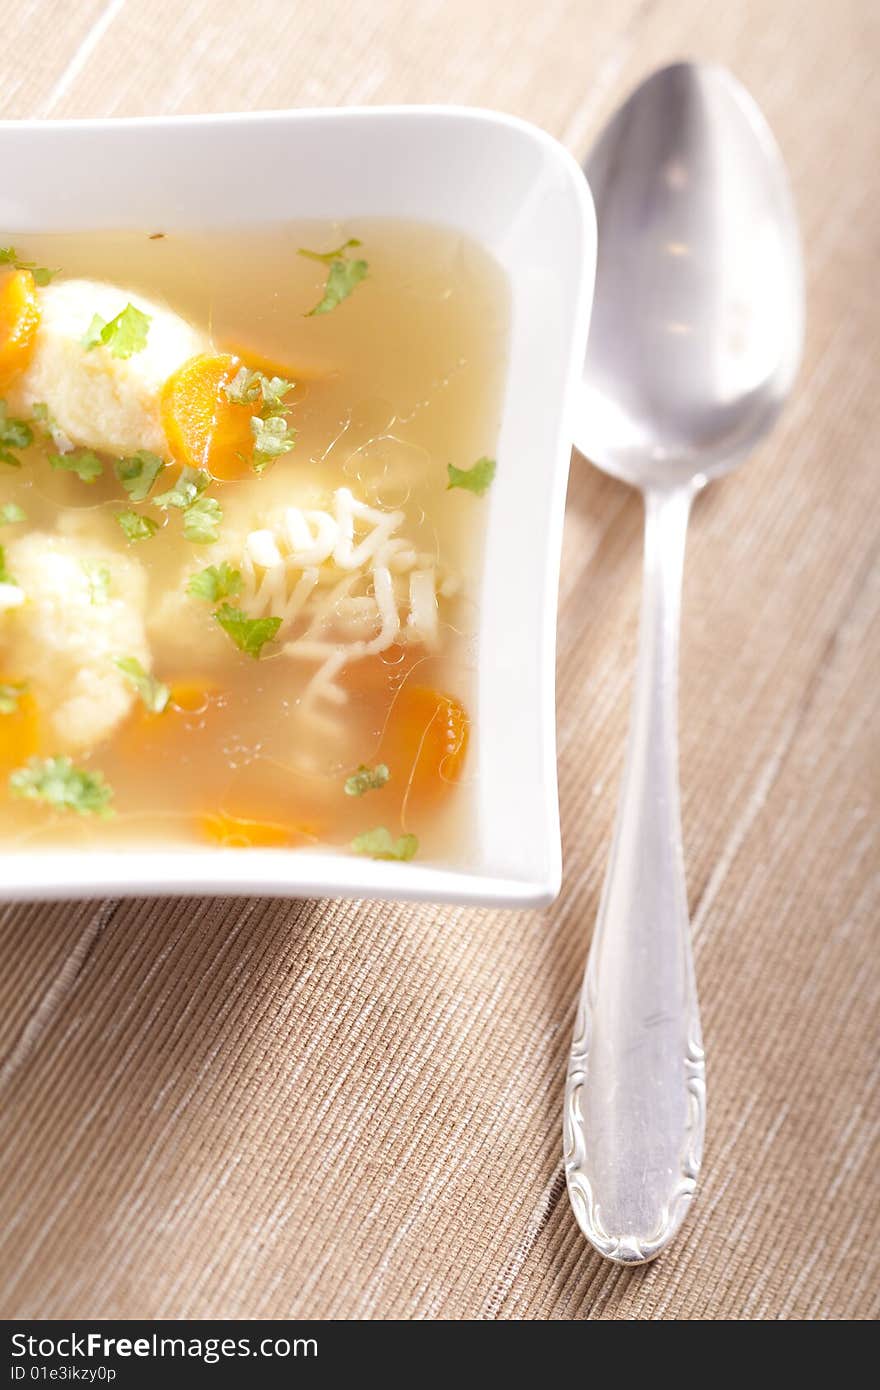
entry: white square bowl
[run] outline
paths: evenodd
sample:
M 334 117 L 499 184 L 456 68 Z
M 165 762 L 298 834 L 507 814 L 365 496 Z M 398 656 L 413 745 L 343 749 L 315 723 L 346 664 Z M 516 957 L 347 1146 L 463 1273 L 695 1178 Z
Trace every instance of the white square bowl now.
M 166 230 L 312 218 L 394 217 L 424 221 L 456 228 L 485 246 L 508 272 L 511 296 L 511 332 L 496 480 L 490 493 L 477 660 L 477 846 L 469 866 L 385 862 L 310 850 L 139 849 L 77 852 L 49 850 L 0 854 L 0 897 L 7 899 L 129 894 L 220 893 L 386 897 L 514 906 L 545 905 L 558 893 L 561 871 L 555 752 L 555 624 L 561 535 L 570 450 L 569 412 L 585 349 L 596 257 L 595 217 L 585 179 L 573 159 L 547 134 L 511 116 L 452 106 L 308 111 L 126 121 L 0 122 L 3 180 L 0 192 L 0 226 L 9 241 L 29 232 L 160 226 Z M 227 171 L 236 171 L 231 197 Z

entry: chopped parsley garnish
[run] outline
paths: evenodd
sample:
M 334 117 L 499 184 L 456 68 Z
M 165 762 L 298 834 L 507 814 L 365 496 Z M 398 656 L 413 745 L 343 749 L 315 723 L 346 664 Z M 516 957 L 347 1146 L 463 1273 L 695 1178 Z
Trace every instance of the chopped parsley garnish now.
M 268 418 L 253 416 L 250 423 L 254 439 L 254 469 L 259 474 L 277 458 L 289 452 L 295 445 L 295 432 L 282 415 L 273 415 Z
M 212 544 L 218 539 L 220 526 L 223 516 L 222 508 L 217 500 L 211 497 L 200 497 L 183 511 L 183 531 L 185 539 L 196 544 Z
M 103 466 L 95 453 L 90 450 L 76 450 L 70 453 L 50 455 L 50 462 L 52 469 L 73 472 L 84 482 L 91 485 L 103 474 Z
M 366 260 L 349 258 L 347 253 L 352 249 L 360 246 L 361 242 L 353 237 L 333 250 L 321 253 L 299 247 L 299 255 L 330 266 L 323 297 L 305 316 L 314 316 L 330 312 L 349 296 L 368 274 L 368 264 Z
M 326 252 L 318 252 L 303 248 L 299 248 L 300 255 L 324 264 L 331 265 L 335 260 L 343 258 L 348 250 L 358 247 L 362 244 L 360 240 L 355 238 L 350 238 L 338 247 Z
M 204 469 L 195 469 L 186 464 L 182 469 L 173 487 L 153 499 L 154 504 L 164 509 L 170 507 L 185 510 L 204 492 L 211 482 L 211 475 Z
M 60 810 L 70 810 L 80 814 L 95 814 L 105 817 L 112 814 L 110 803 L 113 793 L 100 772 L 92 772 L 75 767 L 69 757 L 40 758 L 32 757 L 25 766 L 12 773 L 9 779 L 10 792 L 15 796 L 44 802 Z
M 141 502 L 146 500 L 153 485 L 166 466 L 161 458 L 147 450 L 139 450 L 129 457 L 119 459 L 115 465 L 116 476 L 133 502 Z
M 11 247 L 0 248 L 0 265 L 10 265 L 19 270 L 27 270 L 32 273 L 35 284 L 39 287 L 45 287 L 59 273 L 58 269 L 53 270 L 39 266 L 35 263 L 22 260 L 18 256 L 15 248 Z
M 243 405 L 252 404 L 261 398 L 260 378 L 262 373 L 242 366 L 233 378 L 221 388 L 223 393 L 231 403 Z
M 126 359 L 143 350 L 146 346 L 151 317 L 130 303 L 109 322 L 96 313 L 80 342 L 87 352 L 98 346 L 105 346 L 114 358 Z
M 60 428 L 49 410 L 48 405 L 43 402 L 36 402 L 32 408 L 33 420 L 40 425 L 48 435 L 57 450 L 62 453 L 68 452 L 74 447 L 64 431 Z
M 264 409 L 264 414 L 280 412 L 284 409 L 283 399 L 294 387 L 295 383 L 277 376 L 268 377 L 260 372 L 260 388 Z
M 84 572 L 89 593 L 89 601 L 97 607 L 107 603 L 110 597 L 111 575 L 109 568 L 91 561 L 84 561 L 80 563 Z
M 19 523 L 26 520 L 26 514 L 22 508 L 16 503 L 8 503 L 0 506 L 0 525 L 7 525 Z
M 13 585 L 17 582 L 9 572 L 6 567 L 5 552 L 4 548 L 0 545 L 0 583 Z
M 274 638 L 281 624 L 281 617 L 249 618 L 240 608 L 224 602 L 215 612 L 213 616 L 239 649 L 255 658 L 260 657 L 263 646 Z
M 447 465 L 449 482 L 447 490 L 455 488 L 461 488 L 480 496 L 486 492 L 495 477 L 496 469 L 496 461 L 486 457 L 482 457 L 469 469 L 460 469 L 451 464 Z
M 395 840 L 387 828 L 379 827 L 356 836 L 351 843 L 351 847 L 354 852 L 382 860 L 392 860 L 407 861 L 412 859 L 418 850 L 418 838 L 413 834 L 405 834 Z
M 224 393 L 231 402 L 244 405 L 253 404 L 261 400 L 264 414 L 278 412 L 283 409 L 283 397 L 293 389 L 294 383 L 276 376 L 270 377 L 258 370 L 252 370 L 242 366 L 231 381 L 223 389 Z
M 17 682 L 15 683 L 0 683 L 0 715 L 6 715 L 14 713 L 17 709 L 19 700 L 28 690 L 27 682 Z
M 132 510 L 125 510 L 115 514 L 117 521 L 130 543 L 146 540 L 154 535 L 160 529 L 155 521 Z
M 253 406 L 259 404 L 259 413 L 252 416 L 250 424 L 254 438 L 253 467 L 260 474 L 274 459 L 292 450 L 295 440 L 295 431 L 291 429 L 284 417 L 284 397 L 293 389 L 294 383 L 277 376 L 268 377 L 264 373 L 242 366 L 224 389 L 227 398 L 234 403 Z
M 33 433 L 28 422 L 8 417 L 7 408 L 5 401 L 0 401 L 0 443 L 9 447 L 22 449 L 28 447 L 33 441 Z
M 27 448 L 33 441 L 33 432 L 28 422 L 9 417 L 6 402 L 0 399 L 0 461 L 17 468 L 21 467 L 21 460 L 9 451 Z
M 188 465 L 183 467 L 173 487 L 153 499 L 155 504 L 164 509 L 172 507 L 183 511 L 183 531 L 186 539 L 197 544 L 210 544 L 218 539 L 223 513 L 220 505 L 216 499 L 202 496 L 212 480 L 210 475 L 205 469 L 195 469 Z
M 218 603 L 228 597 L 232 597 L 241 592 L 243 581 L 239 571 L 229 566 L 225 560 L 218 565 L 210 566 L 191 577 L 186 590 L 190 595 L 211 603 Z
M 345 793 L 349 796 L 361 796 L 369 791 L 379 789 L 387 783 L 390 777 L 388 766 L 380 762 L 372 769 L 365 765 L 360 765 L 356 771 L 347 778 L 344 784 Z
M 116 666 L 136 689 L 145 707 L 153 713 L 163 713 L 170 698 L 169 687 L 156 679 L 153 675 L 145 671 L 141 663 L 135 657 L 117 657 L 114 662 Z

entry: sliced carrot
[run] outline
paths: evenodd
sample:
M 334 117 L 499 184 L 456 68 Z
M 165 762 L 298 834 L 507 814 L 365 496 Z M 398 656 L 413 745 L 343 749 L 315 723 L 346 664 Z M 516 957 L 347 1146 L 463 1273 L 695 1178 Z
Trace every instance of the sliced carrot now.
M 225 390 L 243 364 L 239 358 L 231 354 L 203 354 L 188 360 L 169 377 L 162 389 L 160 403 L 162 424 L 172 456 L 179 464 L 208 470 L 216 479 L 227 480 L 244 477 L 250 473 L 253 444 L 251 418 L 259 412 L 257 405 L 239 404 L 228 399 Z
M 0 390 L 5 390 L 14 378 L 28 365 L 34 348 L 36 332 L 40 321 L 40 311 L 35 283 L 29 270 L 15 270 L 3 276 L 0 282 Z
M 344 669 L 338 679 L 359 706 L 371 712 L 381 733 L 374 760 L 384 762 L 392 773 L 389 782 L 379 791 L 371 793 L 372 798 L 381 798 L 390 811 L 392 802 L 400 798 L 402 823 L 436 806 L 450 793 L 461 776 L 469 743 L 470 719 L 459 699 L 413 679 L 423 663 L 427 672 L 434 663 L 426 663 L 415 649 L 397 646 L 381 654 L 356 662 Z
M 461 702 L 454 697 L 430 688 L 406 683 L 391 706 L 378 757 L 390 768 L 392 783 L 398 789 L 403 785 L 403 818 L 415 816 L 443 800 L 461 777 L 469 741 L 470 719 Z
M 288 847 L 317 838 L 314 829 L 303 825 L 291 825 L 232 815 L 224 811 L 206 813 L 197 817 L 196 825 L 202 836 L 224 847 L 235 848 L 261 847 L 274 848 Z
M 21 765 L 38 751 L 39 741 L 39 725 L 37 704 L 33 696 L 25 690 L 18 698 L 14 709 L 9 714 L 0 713 L 0 769 L 9 770 Z

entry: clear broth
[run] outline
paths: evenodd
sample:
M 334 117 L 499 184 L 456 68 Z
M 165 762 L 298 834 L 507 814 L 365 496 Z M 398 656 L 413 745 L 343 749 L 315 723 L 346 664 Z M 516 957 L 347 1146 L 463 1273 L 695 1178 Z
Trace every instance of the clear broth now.
M 474 647 L 487 499 L 447 488 L 447 463 L 466 468 L 482 455 L 493 456 L 499 426 L 509 311 L 506 277 L 484 250 L 447 229 L 377 219 L 350 225 L 306 222 L 271 229 L 154 235 L 133 232 L 19 237 L 19 252 L 37 263 L 61 267 L 63 275 L 111 282 L 162 303 L 207 329 L 218 351 L 236 351 L 251 364 L 272 363 L 298 383 L 291 418 L 297 430 L 295 449 L 264 474 L 211 486 L 225 512 L 222 543 L 259 525 L 282 504 L 328 507 L 335 488 L 347 487 L 372 506 L 405 510 L 405 535 L 457 577 L 458 592 L 441 606 L 440 642 L 434 651 L 398 644 L 374 663 L 366 680 L 353 664 L 339 676 L 348 702 L 317 728 L 304 717 L 301 698 L 309 669 L 272 647 L 258 662 L 235 649 L 197 598 L 177 599 L 192 572 L 216 561 L 215 547 L 193 546 L 172 516 L 151 540 L 128 548 L 113 515 L 128 504 L 110 468 L 94 487 L 49 466 L 42 446 L 24 451 L 22 470 L 0 469 L 0 503 L 16 502 L 27 512 L 27 523 L 0 532 L 3 544 L 33 528 L 75 534 L 128 555 L 146 568 L 148 629 L 154 675 L 174 688 L 182 682 L 207 693 L 156 717 L 137 705 L 109 740 L 73 757 L 77 766 L 100 770 L 114 790 L 114 817 L 76 816 L 0 793 L 0 838 L 9 845 L 203 844 L 215 840 L 220 816 L 223 842 L 348 845 L 356 834 L 380 825 L 418 834 L 420 859 L 466 861 L 473 849 L 473 780 L 476 765 Z M 461 775 L 422 805 L 407 803 L 405 773 L 363 796 L 346 795 L 344 781 L 356 767 L 382 759 L 402 690 L 415 682 L 458 699 L 469 715 L 471 740 Z M 320 295 L 326 270 L 296 254 L 297 247 L 333 247 L 352 235 L 360 238 L 370 275 L 333 313 L 304 317 Z M 6 670 L 0 616 L 0 679 L 27 679 L 27 672 Z M 268 839 L 249 834 L 250 821 L 269 826 Z M 40 739 L 40 756 L 58 752 Z

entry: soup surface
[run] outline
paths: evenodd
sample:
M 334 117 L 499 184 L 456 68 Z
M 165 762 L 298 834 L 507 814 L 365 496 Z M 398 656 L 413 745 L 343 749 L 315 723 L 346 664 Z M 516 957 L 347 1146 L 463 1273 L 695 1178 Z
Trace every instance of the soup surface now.
M 196 234 L 156 231 L 20 237 L 0 254 L 0 721 L 0 838 L 7 848 L 148 844 L 345 848 L 377 857 L 467 860 L 475 845 L 471 798 L 476 763 L 474 653 L 483 538 L 499 423 L 508 325 L 508 292 L 503 272 L 482 249 L 445 229 L 382 220 L 348 225 L 309 222 L 260 230 Z

